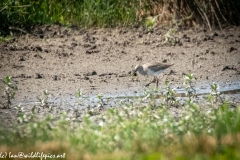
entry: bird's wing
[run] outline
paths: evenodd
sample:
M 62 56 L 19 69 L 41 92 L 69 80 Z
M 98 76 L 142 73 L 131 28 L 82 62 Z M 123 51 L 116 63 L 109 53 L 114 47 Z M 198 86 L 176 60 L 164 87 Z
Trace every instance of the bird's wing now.
M 148 66 L 148 67 L 150 70 L 157 71 L 168 68 L 169 67 L 173 65 L 159 64 L 161 63 L 155 63 Z

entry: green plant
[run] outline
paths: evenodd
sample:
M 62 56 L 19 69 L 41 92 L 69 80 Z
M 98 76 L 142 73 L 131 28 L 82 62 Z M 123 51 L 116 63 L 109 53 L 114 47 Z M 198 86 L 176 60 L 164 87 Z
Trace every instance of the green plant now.
M 152 18 L 148 18 L 145 22 L 146 28 L 147 26 L 148 31 L 152 31 L 153 28 L 156 23 L 158 16 L 159 15 L 156 16 Z
M 0 4 L 0 19 L 1 23 L 0 30 L 0 36 L 8 35 L 12 32 L 28 33 L 29 32 L 28 28 L 41 24 L 49 24 L 60 23 L 67 26 L 75 25 L 86 28 L 97 27 L 135 26 L 141 24 L 143 20 L 150 15 L 158 15 L 151 19 L 145 21 L 145 24 L 150 32 L 154 25 L 158 16 L 161 16 L 160 20 L 160 24 L 168 23 L 168 26 L 173 21 L 178 22 L 165 36 L 166 42 L 170 42 L 174 44 L 176 40 L 171 33 L 176 31 L 180 25 L 190 27 L 195 24 L 200 25 L 205 25 L 210 31 L 217 25 L 221 30 L 225 24 L 238 25 L 240 24 L 239 19 L 239 12 L 240 4 L 238 0 L 226 1 L 210 1 L 206 0 L 198 1 L 183 1 L 177 0 L 173 2 L 168 0 L 167 1 L 141 0 L 133 0 L 130 2 L 127 0 L 82 0 L 69 1 L 65 0 L 60 1 L 56 0 L 39 0 L 35 1 L 27 0 L 22 1 L 16 0 L 2 0 Z
M 213 83 L 211 86 L 210 93 L 207 98 L 209 102 L 213 105 L 215 103 L 219 101 L 222 103 L 223 103 L 223 99 L 221 97 L 221 93 L 218 91 L 219 87 L 216 83 Z
M 170 106 L 174 105 L 175 106 L 179 105 L 178 104 L 178 102 L 176 98 L 176 92 L 171 88 L 170 83 L 167 79 L 165 82 L 166 89 L 163 93 L 163 95 L 162 93 L 165 105 Z
M 76 25 L 87 28 L 96 26 L 97 27 L 103 27 L 126 26 L 138 24 L 136 14 L 138 7 L 138 1 L 136 0 L 129 2 L 125 0 L 120 0 L 116 1 L 112 0 L 83 0 L 69 1 L 65 0 L 61 1 L 54 0 L 34 1 L 27 0 L 23 1 L 13 0 L 4 0 L 0 5 L 0 16 L 2 24 L 0 28 L 0 35 L 4 35 L 9 34 L 10 31 L 13 30 L 28 32 L 27 30 L 22 30 L 34 25 L 60 23 L 67 26 Z M 15 28 L 10 30 L 9 28 Z
M 12 36 L 10 32 L 10 36 L 0 36 L 0 42 L 7 42 L 11 40 L 12 38 Z M 0 33 L 0 35 L 1 35 L 1 34 Z
M 178 24 L 168 30 L 166 34 L 164 34 L 164 39 L 165 39 L 163 43 L 166 44 L 174 45 L 178 42 L 176 36 L 176 34 L 178 30 Z
M 193 97 L 194 99 L 196 95 L 196 91 L 194 87 L 195 83 L 194 84 L 195 77 L 191 74 L 187 74 L 184 79 L 184 86 L 186 91 L 186 95 L 187 95 L 189 101 L 193 100 L 192 99 Z
M 42 99 L 42 97 L 38 97 L 38 101 L 41 107 L 44 108 L 46 107 L 49 108 L 51 111 L 52 107 L 53 106 L 51 106 L 49 101 L 50 95 L 48 91 L 49 90 L 45 90 L 43 91 L 44 95 Z
M 104 102 L 101 94 L 98 94 L 97 99 L 98 97 L 98 106 L 97 107 L 99 108 L 99 112 L 100 111 L 104 109 L 104 105 L 105 103 Z
M 11 77 L 12 76 L 8 76 L 2 81 L 4 84 L 4 91 L 3 96 L 6 100 L 6 105 L 5 103 L 6 108 L 10 108 L 11 104 L 12 104 L 11 100 L 14 99 L 16 92 L 18 89 L 17 85 L 14 83 Z
M 21 105 L 19 105 L 14 108 L 17 110 L 18 122 L 21 123 L 24 121 L 25 121 L 26 117 L 24 113 L 24 109 L 25 108 L 21 107 Z

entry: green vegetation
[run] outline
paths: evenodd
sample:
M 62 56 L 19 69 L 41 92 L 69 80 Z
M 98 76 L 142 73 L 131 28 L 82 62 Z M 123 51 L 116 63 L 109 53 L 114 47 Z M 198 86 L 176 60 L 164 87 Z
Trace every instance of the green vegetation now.
M 149 31 L 151 31 L 156 23 L 158 16 L 155 16 L 155 17 L 151 19 L 147 19 L 145 23 L 148 30 Z
M 7 42 L 11 40 L 12 38 L 12 36 L 0 36 L 0 42 Z
M 11 77 L 9 76 L 8 76 L 2 81 L 4 85 L 3 96 L 3 97 L 6 101 L 4 106 L 6 106 L 6 108 L 10 108 L 11 104 L 12 104 L 11 99 L 13 99 L 16 93 L 16 92 L 18 89 L 17 85 L 13 82 Z
M 27 0 L 23 1 L 15 0 L 3 0 L 0 5 L 0 16 L 2 24 L 0 29 L 4 31 L 9 27 L 14 26 L 22 27 L 23 26 L 32 26 L 41 24 L 45 24 L 60 23 L 65 25 L 69 25 L 74 24 L 83 27 L 88 27 L 97 26 L 101 27 L 122 26 L 133 24 L 137 23 L 136 16 L 136 9 L 139 8 L 136 0 L 129 2 L 125 0 L 83 0 L 69 1 L 65 0 L 61 1 L 55 0 L 43 0 L 33 1 Z M 14 27 L 11 29 L 19 29 Z
M 169 0 L 130 0 L 132 1 L 124 0 L 80 0 L 70 1 L 64 0 L 60 1 L 56 0 L 39 0 L 35 1 L 27 0 L 22 1 L 20 0 L 2 0 L 0 4 L 0 19 L 1 23 L 0 30 L 0 36 L 7 35 L 12 31 L 16 31 L 26 33 L 30 30 L 32 26 L 47 24 L 60 23 L 67 26 L 74 25 L 87 28 L 96 26 L 97 27 L 135 26 L 144 22 L 148 30 L 151 30 L 154 24 L 165 25 L 174 25 L 186 27 L 199 26 L 206 26 L 206 29 L 212 30 L 215 26 L 221 29 L 224 25 L 240 25 L 239 16 L 240 4 L 239 0 L 223 1 L 219 1 L 203 0 L 199 1 L 185 0 L 177 0 L 173 1 Z M 153 18 L 146 18 L 148 17 L 155 17 Z
M 23 152 L 26 154 L 33 152 L 43 152 L 46 154 L 53 154 L 57 155 L 64 154 L 66 159 L 152 159 L 217 159 L 240 159 L 240 107 L 235 106 L 229 102 L 223 102 L 219 101 L 220 94 L 217 90 L 217 85 L 213 83 L 210 95 L 213 98 L 208 98 L 209 103 L 204 106 L 194 103 L 193 84 L 194 77 L 190 74 L 186 76 L 184 83 L 185 83 L 188 98 L 184 104 L 180 104 L 175 96 L 175 92 L 171 88 L 169 82 L 166 82 L 166 90 L 153 90 L 145 91 L 145 96 L 128 103 L 126 102 L 117 104 L 114 108 L 106 109 L 100 112 L 86 110 L 81 112 L 82 119 L 76 123 L 67 117 L 67 113 L 63 112 L 58 115 L 54 115 L 48 106 L 49 112 L 41 121 L 36 110 L 37 107 L 42 107 L 45 102 L 33 108 L 31 114 L 26 114 L 20 106 L 17 107 L 19 113 L 18 117 L 22 120 L 16 125 L 10 129 L 6 127 L 0 130 L 1 140 L 0 151 L 4 153 L 9 152 L 14 153 Z M 162 94 L 162 101 L 158 104 L 154 93 Z M 82 101 L 87 99 L 83 98 L 83 92 L 78 91 L 76 97 Z M 47 99 L 49 93 L 45 90 L 43 99 Z M 102 96 L 98 95 L 99 102 L 102 106 Z M 175 112 L 176 108 L 179 111 Z

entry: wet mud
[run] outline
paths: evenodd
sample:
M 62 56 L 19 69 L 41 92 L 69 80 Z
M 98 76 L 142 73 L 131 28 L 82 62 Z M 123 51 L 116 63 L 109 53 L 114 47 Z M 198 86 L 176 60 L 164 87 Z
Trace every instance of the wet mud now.
M 201 89 L 207 88 L 214 82 L 221 84 L 221 86 L 233 86 L 234 90 L 239 89 L 235 83 L 239 84 L 240 80 L 240 27 L 231 27 L 227 28 L 222 31 L 217 30 L 210 32 L 199 29 L 180 30 L 169 39 L 165 38 L 169 28 L 154 28 L 152 32 L 148 32 L 144 27 L 136 28 L 94 29 L 85 30 L 81 29 L 68 28 L 56 25 L 48 25 L 35 28 L 31 33 L 15 37 L 11 41 L 0 44 L 0 78 L 2 79 L 9 75 L 15 81 L 19 88 L 13 102 L 14 105 L 23 104 L 27 109 L 32 108 L 38 97 L 43 96 L 43 91 L 46 90 L 51 94 L 52 101 L 71 99 L 75 97 L 77 91 L 81 90 L 86 97 L 95 97 L 99 94 L 107 96 L 117 97 L 123 95 L 129 96 L 141 95 L 147 83 L 151 81 L 151 77 L 144 77 L 140 75 L 134 78 L 131 74 L 135 65 L 151 62 L 158 62 L 174 65 L 159 76 L 160 82 L 160 86 L 164 86 L 164 81 L 168 79 L 174 88 L 181 88 L 183 81 L 184 75 L 191 73 L 195 76 L 197 86 Z M 0 109 L 0 118 L 12 120 L 16 114 L 16 110 L 13 109 Z M 239 103 L 239 92 L 232 95 L 236 103 Z M 1 83 L 1 95 L 4 88 Z M 1 108 L 5 105 L 1 103 Z

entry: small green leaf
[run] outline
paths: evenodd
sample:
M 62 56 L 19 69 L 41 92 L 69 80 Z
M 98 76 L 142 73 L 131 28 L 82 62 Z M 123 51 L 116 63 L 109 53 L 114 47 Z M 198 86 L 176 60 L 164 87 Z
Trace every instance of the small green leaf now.
M 49 95 L 48 90 L 44 90 L 44 95 L 47 95 L 45 96 Z
M 98 99 L 102 99 L 102 95 L 100 94 L 98 94 Z

